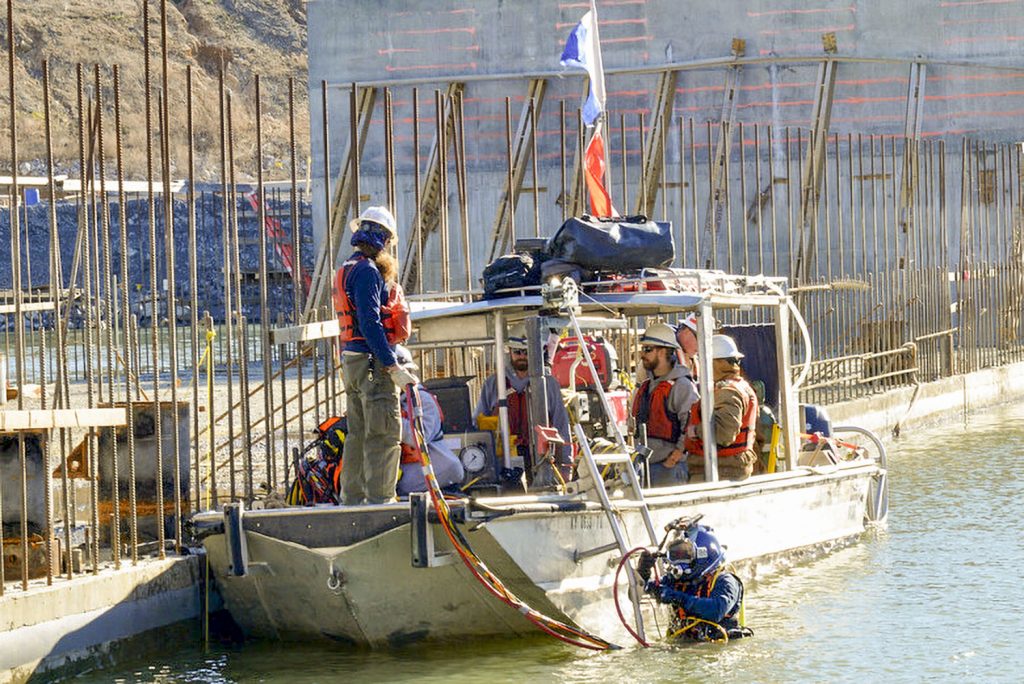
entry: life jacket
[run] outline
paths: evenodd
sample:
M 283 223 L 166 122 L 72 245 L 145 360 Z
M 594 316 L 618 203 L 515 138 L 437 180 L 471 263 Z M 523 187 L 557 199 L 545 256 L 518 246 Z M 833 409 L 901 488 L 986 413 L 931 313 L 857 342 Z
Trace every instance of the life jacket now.
M 746 405 L 741 420 L 740 428 L 733 443 L 725 446 L 718 446 L 717 451 L 718 458 L 742 455 L 746 450 L 752 450 L 756 437 L 756 427 L 758 416 L 758 401 L 753 389 L 746 381 L 739 377 L 730 377 L 716 383 L 716 390 L 725 384 L 732 385 L 745 397 Z M 687 425 L 687 436 L 684 442 L 684 447 L 688 453 L 696 455 L 703 455 L 703 444 L 701 436 L 701 423 L 700 402 L 698 401 L 691 406 Z
M 648 392 L 651 380 L 647 379 L 640 386 L 635 397 L 632 409 L 632 414 L 638 429 L 641 424 L 646 424 L 647 438 L 655 438 L 673 443 L 677 441 L 681 433 L 681 426 L 678 416 L 669 409 L 669 396 L 675 381 L 666 379 L 659 382 L 651 393 Z
M 737 576 L 733 575 L 739 585 L 739 599 L 729 612 L 724 615 L 721 622 L 717 623 L 703 620 L 695 620 L 695 616 L 690 616 L 679 606 L 676 610 L 675 623 L 676 629 L 670 628 L 670 633 L 674 633 L 680 628 L 684 630 L 679 636 L 700 642 L 721 641 L 727 636 L 729 640 L 752 635 L 752 630 L 747 629 L 743 623 L 742 612 L 744 593 L 744 584 Z M 709 598 L 722 572 L 720 568 L 710 580 L 703 582 L 695 594 L 698 598 Z
M 369 259 L 364 254 L 356 253 L 337 270 L 333 287 L 333 301 L 340 328 L 339 338 L 341 342 L 366 339 L 359 332 L 355 307 L 348 296 L 346 288 L 348 276 L 354 266 L 361 260 Z M 386 284 L 386 297 L 380 308 L 380 316 L 388 344 L 400 344 L 407 340 L 411 332 L 411 325 L 409 309 L 402 287 L 397 283 Z
M 529 450 L 530 443 L 529 416 L 528 398 L 526 388 L 521 392 L 512 391 L 508 395 L 507 402 L 510 432 L 516 436 L 518 446 Z

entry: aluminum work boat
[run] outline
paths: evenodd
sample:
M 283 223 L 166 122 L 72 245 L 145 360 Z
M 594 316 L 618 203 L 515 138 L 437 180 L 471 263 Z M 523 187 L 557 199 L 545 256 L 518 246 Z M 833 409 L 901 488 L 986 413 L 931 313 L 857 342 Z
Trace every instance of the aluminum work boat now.
M 635 346 L 636 331 L 653 321 L 696 314 L 701 404 L 712 405 L 711 336 L 717 327 L 738 334 L 744 328 L 763 353 L 747 355 L 745 373 L 763 378 L 777 421 L 768 471 L 741 481 L 719 481 L 714 445 L 704 453 L 707 482 L 649 489 L 637 475 L 643 452 L 621 423 L 620 389 L 575 386 L 577 366 L 589 367 L 596 378 L 595 361 L 583 344 L 564 397 L 572 403 L 573 439 L 579 454 L 573 480 L 530 490 L 507 476 L 530 468 L 517 457 L 503 406 L 494 432 L 471 429 L 448 435 L 467 468 L 467 496 L 449 499 L 442 516 L 435 500 L 421 494 L 386 505 L 299 507 L 251 510 L 239 503 L 193 516 L 193 530 L 208 554 L 211 573 L 231 615 L 248 635 L 281 639 L 323 638 L 356 645 L 385 648 L 419 641 L 532 633 L 537 626 L 487 587 L 443 527 L 450 524 L 502 586 L 539 615 L 622 644 L 628 627 L 654 634 L 661 618 L 658 607 L 630 589 L 631 572 L 621 572 L 621 560 L 630 548 L 655 545 L 670 521 L 700 515 L 726 545 L 728 559 L 747 580 L 776 568 L 819 556 L 857 539 L 869 526 L 884 524 L 887 508 L 885 449 L 876 437 L 856 427 L 833 426 L 831 435 L 807 435 L 797 393 L 810 357 L 810 339 L 782 279 L 728 275 L 707 271 L 677 271 L 675 279 L 580 288 L 571 279 L 498 299 L 471 302 L 425 301 L 415 302 L 413 347 L 439 354 L 476 349 L 495 364 L 499 394 L 505 392 L 503 347 L 507 326 L 524 322 L 528 333 L 531 378 L 551 372 L 544 360 L 558 336 L 604 335 Z M 543 392 L 530 393 L 530 416 L 546 415 Z M 761 358 L 760 368 L 746 367 L 747 359 Z M 704 412 L 702 430 L 710 430 L 710 412 Z

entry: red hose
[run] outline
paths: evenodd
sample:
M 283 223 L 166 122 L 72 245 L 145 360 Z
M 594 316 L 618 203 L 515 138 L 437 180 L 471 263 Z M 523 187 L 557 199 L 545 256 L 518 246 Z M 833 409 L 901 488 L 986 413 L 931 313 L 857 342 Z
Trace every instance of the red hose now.
M 639 636 L 630 625 L 623 613 L 620 606 L 618 590 L 620 572 L 627 562 L 630 556 L 639 551 L 643 551 L 645 547 L 636 547 L 625 554 L 620 561 L 616 570 L 613 585 L 613 595 L 615 607 L 619 618 L 624 627 L 633 638 L 644 647 L 650 647 L 649 643 Z
M 599 651 L 617 648 L 614 644 L 541 614 L 514 596 L 503 584 L 468 547 L 468 543 L 457 539 L 449 515 L 449 509 L 431 468 L 419 416 L 414 411 L 415 404 L 413 395 L 417 390 L 411 384 L 407 389 L 407 408 L 420 460 L 427 469 L 425 476 L 428 486 L 427 490 L 449 541 L 473 576 L 493 595 L 505 604 L 519 612 L 538 629 L 568 644 L 586 649 Z

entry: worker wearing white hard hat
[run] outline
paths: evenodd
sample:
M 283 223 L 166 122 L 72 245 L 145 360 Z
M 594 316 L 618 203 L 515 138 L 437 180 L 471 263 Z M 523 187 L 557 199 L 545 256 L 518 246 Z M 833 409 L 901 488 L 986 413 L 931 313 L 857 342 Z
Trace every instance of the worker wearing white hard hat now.
M 525 325 L 519 324 L 509 330 L 506 337 L 506 346 L 509 356 L 505 367 L 506 403 L 508 409 L 510 434 L 516 436 L 517 450 L 524 458 L 529 457 L 531 425 L 542 424 L 529 415 L 529 394 L 530 388 L 529 365 L 529 347 Z M 571 446 L 568 415 L 561 396 L 561 389 L 556 378 L 550 375 L 544 375 L 548 414 L 545 418 L 544 424 L 556 428 L 565 442 L 556 459 L 563 477 L 567 479 L 571 474 Z M 497 375 L 493 374 L 484 380 L 474 414 L 475 422 L 481 416 L 497 416 L 499 403 Z M 551 483 L 538 481 L 538 485 Z M 538 353 L 543 353 L 543 349 L 538 347 Z
M 390 210 L 382 206 L 370 206 L 351 222 L 353 253 L 337 272 L 332 291 L 344 349 L 342 359 L 349 431 L 346 440 L 344 466 L 341 476 L 340 496 L 342 504 L 381 503 L 393 500 L 399 471 L 401 427 L 399 416 L 399 388 L 419 382 L 412 370 L 397 363 L 394 345 L 405 341 L 409 333 L 409 310 L 398 282 L 398 262 L 388 249 L 397 239 L 396 221 Z
M 676 327 L 676 338 L 681 350 L 680 354 L 685 365 L 694 379 L 696 376 L 696 356 L 698 351 L 697 330 L 697 319 L 696 314 L 691 313 L 680 319 Z
M 726 335 L 714 335 L 712 339 L 712 362 L 713 378 L 715 382 L 713 415 L 714 437 L 717 448 L 719 480 L 741 480 L 750 476 L 757 457 L 755 444 L 758 403 L 755 391 L 743 376 L 741 370 L 741 360 L 744 356 L 733 338 Z M 703 440 L 701 436 L 701 410 L 699 402 L 692 407 L 687 425 L 686 446 L 691 482 L 704 480 L 704 467 Z
M 648 377 L 640 384 L 633 399 L 632 413 L 638 438 L 645 436 L 651 453 L 648 459 L 650 478 L 649 486 L 671 486 L 687 483 L 687 464 L 684 447 L 685 427 L 690 407 L 698 398 L 696 387 L 686 367 L 677 361 L 680 348 L 675 329 L 666 323 L 655 323 L 647 328 L 640 338 L 641 362 Z

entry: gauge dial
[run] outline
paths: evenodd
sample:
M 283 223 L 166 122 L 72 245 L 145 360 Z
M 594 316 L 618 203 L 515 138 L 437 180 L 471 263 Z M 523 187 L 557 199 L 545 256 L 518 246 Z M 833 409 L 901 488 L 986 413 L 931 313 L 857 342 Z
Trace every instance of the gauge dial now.
M 475 444 L 465 446 L 460 452 L 459 457 L 465 469 L 470 473 L 476 473 L 484 469 L 486 462 L 486 453 L 481 445 Z

